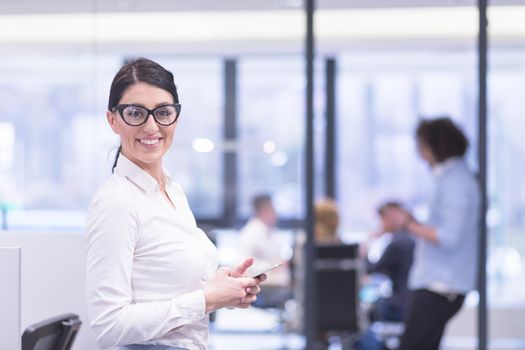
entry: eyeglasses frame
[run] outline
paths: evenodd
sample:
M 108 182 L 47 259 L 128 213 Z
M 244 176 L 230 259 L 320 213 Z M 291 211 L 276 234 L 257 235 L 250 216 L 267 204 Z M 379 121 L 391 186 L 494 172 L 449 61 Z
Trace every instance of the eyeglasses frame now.
M 164 104 L 153 109 L 152 110 L 142 106 L 134 104 L 120 104 L 110 109 L 112 113 L 118 111 L 122 119 L 127 125 L 132 126 L 140 126 L 146 123 L 150 115 L 151 115 L 157 124 L 163 126 L 169 126 L 175 123 L 178 119 L 180 115 L 181 109 L 181 103 L 176 103 L 172 104 Z M 131 124 L 127 122 L 123 115 L 123 110 L 129 107 L 137 107 L 146 110 L 148 114 L 146 118 L 142 123 L 138 124 Z M 175 108 L 177 114 L 175 118 L 171 123 L 167 124 L 160 123 L 155 116 L 154 113 L 157 109 L 161 108 L 171 106 Z

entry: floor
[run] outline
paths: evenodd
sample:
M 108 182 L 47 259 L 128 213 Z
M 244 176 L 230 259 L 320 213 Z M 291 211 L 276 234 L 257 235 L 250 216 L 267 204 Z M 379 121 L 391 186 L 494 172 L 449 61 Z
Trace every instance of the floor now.
M 219 310 L 216 314 L 215 319 L 210 328 L 209 350 L 230 350 L 235 349 L 242 350 L 246 349 L 255 350 L 273 350 L 284 349 L 295 350 L 303 349 L 305 344 L 303 335 L 285 332 L 279 322 L 279 316 L 276 312 L 259 309 L 252 307 L 248 309 Z
M 227 310 L 221 310 L 216 313 L 216 318 L 210 327 L 209 350 L 243 350 L 247 349 L 254 350 L 304 350 L 305 341 L 303 336 L 299 334 L 284 332 L 279 322 L 279 317 L 276 312 L 252 308 L 244 310 L 239 309 Z M 476 349 L 476 339 L 472 337 L 463 337 L 453 336 L 443 338 L 442 350 L 471 350 Z M 525 339 L 507 338 L 492 339 L 488 349 L 495 350 L 525 349 Z M 341 350 L 342 346 L 336 342 L 330 346 L 328 350 Z

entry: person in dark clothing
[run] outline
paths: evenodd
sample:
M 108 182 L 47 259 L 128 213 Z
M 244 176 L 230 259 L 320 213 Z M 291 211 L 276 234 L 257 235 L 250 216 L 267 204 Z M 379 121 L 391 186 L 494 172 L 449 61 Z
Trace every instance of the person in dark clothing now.
M 382 233 L 389 232 L 393 234 L 392 240 L 385 249 L 382 255 L 378 261 L 373 263 L 367 260 L 367 273 L 381 273 L 389 277 L 392 282 L 392 293 L 391 297 L 379 299 L 375 304 L 372 311 L 372 320 L 393 321 L 403 321 L 408 300 L 409 292 L 407 285 L 408 276 L 413 260 L 413 255 L 415 242 L 411 236 L 396 220 L 392 220 L 392 216 L 398 211 L 404 210 L 400 204 L 396 202 L 389 202 L 382 205 L 378 210 L 382 224 Z
M 392 283 L 392 295 L 375 301 L 370 310 L 370 320 L 372 323 L 377 321 L 386 322 L 400 322 L 404 321 L 410 293 L 407 286 L 408 275 L 413 261 L 413 256 L 415 245 L 415 241 L 397 220 L 392 220 L 397 217 L 398 211 L 405 211 L 399 202 L 387 202 L 379 207 L 378 212 L 381 219 L 381 227 L 379 234 L 387 233 L 392 233 L 392 241 L 387 245 L 378 261 L 373 263 L 366 259 L 368 273 L 381 273 L 388 277 Z M 353 349 L 358 350 L 380 350 L 384 349 L 384 340 L 382 335 L 377 334 L 371 326 L 359 338 L 354 345 Z M 367 250 L 365 243 L 360 253 L 366 256 Z

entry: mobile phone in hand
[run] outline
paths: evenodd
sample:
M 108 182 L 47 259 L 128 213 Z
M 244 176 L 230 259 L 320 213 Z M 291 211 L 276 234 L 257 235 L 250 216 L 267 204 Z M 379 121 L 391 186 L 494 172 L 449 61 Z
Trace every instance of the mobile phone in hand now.
M 250 277 L 255 278 L 257 278 L 264 274 L 273 270 L 283 265 L 283 263 L 276 263 L 276 264 L 269 266 L 263 268 L 258 270 L 255 272 L 250 272 Z

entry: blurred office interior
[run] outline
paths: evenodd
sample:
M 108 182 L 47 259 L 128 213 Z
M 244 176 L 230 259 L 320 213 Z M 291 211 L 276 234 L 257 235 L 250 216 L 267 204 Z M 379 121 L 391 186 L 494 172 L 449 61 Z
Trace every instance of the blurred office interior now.
M 304 52 L 305 20 L 302 0 L 150 0 L 0 0 L 0 194 L 1 218 L 0 245 L 20 244 L 39 256 L 26 255 L 29 261 L 42 261 L 67 249 L 65 240 L 43 240 L 51 234 L 82 236 L 85 212 L 97 187 L 108 177 L 118 140 L 107 125 L 105 114 L 110 82 L 119 66 L 128 59 L 145 55 L 173 71 L 183 107 L 180 123 L 166 165 L 175 179 L 183 185 L 199 225 L 215 234 L 224 263 L 232 262 L 235 232 L 249 216 L 251 197 L 262 192 L 272 193 L 281 227 L 291 244 L 304 219 L 305 69 Z M 346 242 L 360 241 L 377 227 L 376 206 L 387 199 L 402 199 L 421 220 L 428 214 L 426 205 L 431 184 L 430 171 L 417 155 L 413 129 L 421 116 L 451 115 L 464 129 L 471 142 L 467 158 L 474 169 L 478 168 L 477 63 L 478 8 L 475 0 L 318 0 L 315 21 L 315 197 L 335 196 L 341 212 L 341 239 Z M 525 335 L 525 175 L 525 139 L 520 132 L 525 125 L 525 0 L 492 0 L 489 9 L 488 98 L 488 246 L 487 279 L 490 349 L 524 349 Z M 274 316 L 251 310 L 255 321 L 247 330 L 245 322 L 235 322 L 236 313 L 217 315 L 218 326 L 212 330 L 211 349 L 223 350 L 246 336 L 273 339 L 252 344 L 251 349 L 278 349 L 284 341 L 301 344 L 301 337 L 286 339 L 265 330 L 276 328 Z M 473 292 L 461 317 L 448 330 L 444 349 L 474 349 L 476 342 L 476 296 Z M 45 316 L 22 307 L 22 327 Z M 327 100 L 335 101 L 335 127 L 326 125 Z M 35 289 L 21 294 L 42 311 Z M 58 300 L 51 286 L 38 285 L 51 300 Z M 31 235 L 40 235 L 38 249 L 31 246 Z M 334 82 L 334 91 L 327 93 L 328 81 Z M 81 271 L 83 262 L 71 263 Z M 16 236 L 27 237 L 18 244 Z M 82 332 L 89 332 L 86 321 Z

